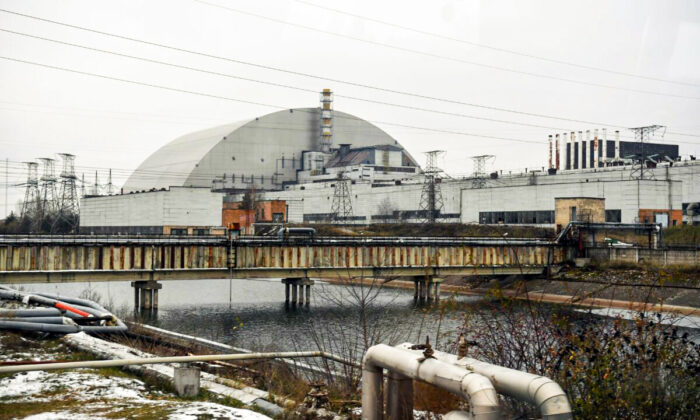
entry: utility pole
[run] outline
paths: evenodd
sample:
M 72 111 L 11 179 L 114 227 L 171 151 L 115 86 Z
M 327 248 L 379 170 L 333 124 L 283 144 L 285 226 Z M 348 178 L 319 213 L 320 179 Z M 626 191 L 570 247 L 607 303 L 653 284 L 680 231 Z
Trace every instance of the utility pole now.
M 474 162 L 474 171 L 472 183 L 472 188 L 484 188 L 486 184 L 486 164 L 488 160 L 495 158 L 495 155 L 480 155 L 478 156 L 472 156 L 471 158 Z
M 440 188 L 440 174 L 442 171 L 437 165 L 438 157 L 446 152 L 440 150 L 435 150 L 426 152 L 427 163 L 424 172 L 424 183 L 421 195 L 420 208 L 424 216 L 423 222 L 428 223 L 435 223 L 438 215 L 443 206 L 443 200 Z

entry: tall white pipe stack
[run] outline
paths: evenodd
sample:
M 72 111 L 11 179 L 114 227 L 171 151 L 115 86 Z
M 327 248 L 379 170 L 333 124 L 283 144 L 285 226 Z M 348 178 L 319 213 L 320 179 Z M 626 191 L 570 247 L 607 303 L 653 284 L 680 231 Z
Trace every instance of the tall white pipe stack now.
M 556 133 L 555 152 L 555 167 L 558 171 L 560 168 L 560 135 Z
M 593 152 L 593 165 L 596 170 L 599 166 L 599 146 L 598 129 L 594 130 Z
M 581 170 L 583 169 L 583 158 L 584 148 L 583 135 L 582 131 L 578 131 L 578 143 L 579 153 L 578 157 L 579 157 L 578 169 Z
M 607 162 L 607 131 L 604 127 L 602 130 L 603 141 L 602 139 L 602 155 L 603 166 L 606 166 Z
M 572 131 L 570 134 L 570 143 L 568 159 L 569 165 L 569 169 L 572 170 L 574 169 L 574 163 L 575 149 L 574 149 L 576 144 L 575 137 L 575 132 Z
M 615 155 L 614 159 L 617 163 L 620 159 L 620 135 L 619 130 L 615 130 Z
M 552 147 L 553 149 L 553 144 L 552 135 L 549 135 L 548 139 L 549 141 L 549 164 L 548 168 L 551 169 L 553 166 L 552 162 L 553 152 Z

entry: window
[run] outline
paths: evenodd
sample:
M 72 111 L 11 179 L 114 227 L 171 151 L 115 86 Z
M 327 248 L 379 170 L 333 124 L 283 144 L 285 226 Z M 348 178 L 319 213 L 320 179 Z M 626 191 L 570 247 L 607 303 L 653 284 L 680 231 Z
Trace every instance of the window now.
M 576 206 L 572 206 L 570 209 L 570 221 L 577 221 L 577 210 Z

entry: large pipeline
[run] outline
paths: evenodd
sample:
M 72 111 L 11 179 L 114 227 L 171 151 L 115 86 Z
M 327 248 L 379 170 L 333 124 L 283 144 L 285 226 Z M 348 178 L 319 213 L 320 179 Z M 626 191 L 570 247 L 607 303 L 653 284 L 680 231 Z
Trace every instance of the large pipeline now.
M 369 348 L 363 359 L 362 390 L 362 419 L 367 420 L 381 420 L 383 416 L 383 369 L 387 369 L 389 373 L 387 384 L 387 414 L 390 419 L 413 419 L 413 399 L 412 382 L 414 378 L 423 381 L 460 396 L 469 402 L 470 408 L 469 418 L 477 420 L 500 419 L 499 400 L 496 390 L 489 379 L 476 372 L 427 356 L 420 352 L 416 353 L 400 348 L 379 344 Z
M 64 334 L 74 333 L 82 331 L 90 333 L 110 333 L 127 331 L 126 325 L 112 314 L 100 305 L 90 300 L 59 296 L 47 293 L 27 293 L 0 285 L 0 299 L 19 301 L 26 305 L 35 305 L 48 306 L 48 309 L 0 309 L 0 329 L 26 331 L 34 331 Z
M 489 378 L 498 392 L 524 402 L 534 405 L 540 412 L 542 419 L 551 420 L 561 420 L 573 418 L 572 410 L 566 394 L 558 383 L 549 378 L 480 361 L 476 359 L 465 357 L 460 358 L 455 355 L 434 350 L 434 357 L 445 362 L 485 376 Z M 410 350 L 411 343 L 404 343 L 398 347 L 419 355 L 420 351 Z

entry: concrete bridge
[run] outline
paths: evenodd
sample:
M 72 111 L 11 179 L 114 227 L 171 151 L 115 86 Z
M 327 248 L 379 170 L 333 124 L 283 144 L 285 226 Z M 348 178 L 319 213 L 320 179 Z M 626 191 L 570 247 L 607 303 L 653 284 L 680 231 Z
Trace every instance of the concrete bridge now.
M 326 237 L 306 238 L 244 237 L 233 240 L 213 236 L 199 237 L 147 236 L 135 237 L 105 236 L 0 236 L 0 283 L 36 283 L 98 281 L 133 281 L 140 307 L 157 305 L 157 281 L 227 278 L 282 278 L 286 284 L 288 297 L 291 286 L 292 302 L 304 301 L 304 293 L 296 294 L 298 286 L 306 286 L 307 302 L 311 278 L 396 277 L 415 277 L 417 297 L 428 297 L 435 278 L 451 275 L 487 275 L 542 274 L 549 265 L 563 263 L 567 257 L 566 249 L 552 241 L 536 239 L 369 237 Z M 139 289 L 152 291 L 139 298 Z

